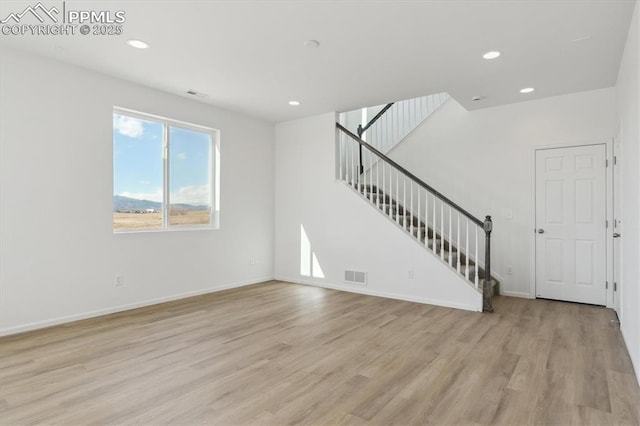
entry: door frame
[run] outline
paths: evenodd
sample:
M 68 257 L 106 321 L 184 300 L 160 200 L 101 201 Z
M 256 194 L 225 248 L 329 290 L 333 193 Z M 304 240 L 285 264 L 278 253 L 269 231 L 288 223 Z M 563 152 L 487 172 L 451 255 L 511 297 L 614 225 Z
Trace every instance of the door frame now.
M 624 155 L 624 151 L 622 135 L 622 127 L 621 125 L 612 141 L 612 158 L 617 161 L 612 160 L 611 164 L 613 164 L 612 171 L 612 224 L 616 220 L 621 218 L 622 214 L 622 199 L 619 200 L 619 204 L 617 210 L 615 200 L 616 196 L 620 197 L 623 193 L 621 178 L 623 171 L 621 167 L 621 159 Z M 611 306 L 616 312 L 620 321 L 622 321 L 622 310 L 620 302 L 622 291 L 622 253 L 623 247 L 622 242 L 618 240 L 619 251 L 614 250 L 615 239 L 612 234 L 617 230 L 612 225 L 611 236 L 612 249 L 611 254 L 611 282 L 617 282 L 618 287 L 617 292 L 617 299 L 612 291 L 612 299 Z M 618 256 L 620 264 L 619 276 L 615 276 L 616 265 Z M 617 182 L 615 169 L 619 170 L 618 174 L 620 178 Z M 616 150 L 616 144 L 618 147 Z M 621 225 L 624 227 L 624 223 Z M 624 228 L 621 230 L 624 232 Z
M 530 153 L 530 173 L 531 179 L 530 183 L 531 205 L 529 226 L 530 271 L 529 298 L 536 299 L 536 194 L 536 151 L 548 149 L 567 148 L 573 148 L 597 145 L 605 145 L 605 158 L 608 164 L 605 170 L 605 215 L 608 225 L 606 231 L 605 254 L 606 252 L 605 267 L 605 276 L 608 284 L 606 288 L 606 307 L 612 309 L 613 305 L 613 226 L 613 137 L 604 139 L 571 143 L 572 142 L 540 145 L 531 146 Z

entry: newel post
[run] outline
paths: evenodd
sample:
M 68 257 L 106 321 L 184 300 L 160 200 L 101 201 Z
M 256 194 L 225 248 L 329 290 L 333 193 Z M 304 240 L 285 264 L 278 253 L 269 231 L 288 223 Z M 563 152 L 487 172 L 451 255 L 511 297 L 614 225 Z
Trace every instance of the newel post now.
M 491 279 L 491 265 L 490 250 L 491 246 L 490 241 L 492 229 L 493 226 L 491 216 L 487 215 L 484 220 L 483 227 L 485 234 L 485 264 L 484 268 L 485 270 L 483 282 L 483 312 L 493 312 L 494 310 L 492 304 L 493 289 Z

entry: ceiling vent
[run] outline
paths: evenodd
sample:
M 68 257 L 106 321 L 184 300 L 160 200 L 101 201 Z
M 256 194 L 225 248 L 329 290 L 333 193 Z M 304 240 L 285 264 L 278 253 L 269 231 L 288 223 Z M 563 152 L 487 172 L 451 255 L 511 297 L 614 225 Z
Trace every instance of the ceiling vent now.
M 207 95 L 203 93 L 198 92 L 194 90 L 191 89 L 186 92 L 186 93 L 190 95 L 195 96 L 202 98 L 205 98 Z

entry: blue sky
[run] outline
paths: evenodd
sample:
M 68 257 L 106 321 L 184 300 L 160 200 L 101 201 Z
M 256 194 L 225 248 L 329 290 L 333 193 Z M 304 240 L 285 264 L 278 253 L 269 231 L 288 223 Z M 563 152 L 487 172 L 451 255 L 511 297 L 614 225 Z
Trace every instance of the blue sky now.
M 162 146 L 163 142 L 163 124 L 117 114 L 114 114 L 113 121 L 114 165 L 114 195 L 120 195 L 143 200 L 162 201 L 163 174 Z M 170 145 L 169 163 L 170 167 L 170 195 L 172 203 L 184 203 L 198 205 L 208 205 L 211 190 L 209 182 L 211 151 L 211 138 L 209 134 L 176 127 L 169 127 Z

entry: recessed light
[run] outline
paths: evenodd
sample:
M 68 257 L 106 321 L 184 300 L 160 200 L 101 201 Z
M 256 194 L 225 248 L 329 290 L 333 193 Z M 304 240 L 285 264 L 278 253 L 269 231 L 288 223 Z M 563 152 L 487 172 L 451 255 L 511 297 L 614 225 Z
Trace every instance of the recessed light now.
M 501 54 L 501 52 L 497 51 L 488 51 L 490 52 L 486 52 L 483 56 L 484 59 L 494 59 L 498 58 Z
M 300 104 L 300 102 L 298 101 L 289 101 L 288 104 L 292 106 L 299 106 Z
M 529 88 L 524 88 L 520 90 L 520 94 L 521 93 L 525 94 L 530 93 L 535 91 L 535 89 L 531 87 L 527 87 Z
M 127 45 L 128 44 L 132 47 L 140 49 L 146 49 L 150 47 L 149 44 L 141 40 L 133 39 L 131 39 L 127 41 Z
M 315 48 L 319 47 L 320 44 L 319 41 L 315 40 L 308 40 L 304 42 L 304 46 L 308 47 L 309 48 Z

